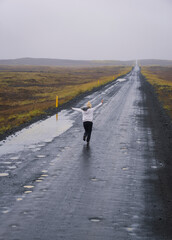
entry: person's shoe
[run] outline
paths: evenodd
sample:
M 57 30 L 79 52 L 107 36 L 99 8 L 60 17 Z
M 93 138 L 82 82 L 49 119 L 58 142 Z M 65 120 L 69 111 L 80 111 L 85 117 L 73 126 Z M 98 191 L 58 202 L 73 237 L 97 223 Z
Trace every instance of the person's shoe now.
M 86 136 L 84 134 L 83 138 L 84 142 L 86 140 Z

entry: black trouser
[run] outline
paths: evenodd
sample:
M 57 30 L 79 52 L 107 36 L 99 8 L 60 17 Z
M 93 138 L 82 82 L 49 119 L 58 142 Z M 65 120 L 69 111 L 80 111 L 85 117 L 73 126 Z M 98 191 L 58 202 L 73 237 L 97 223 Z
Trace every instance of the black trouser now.
M 89 142 L 91 137 L 92 128 L 93 124 L 93 122 L 87 121 L 82 123 L 84 124 L 83 125 L 85 130 L 84 137 L 87 137 L 87 142 Z

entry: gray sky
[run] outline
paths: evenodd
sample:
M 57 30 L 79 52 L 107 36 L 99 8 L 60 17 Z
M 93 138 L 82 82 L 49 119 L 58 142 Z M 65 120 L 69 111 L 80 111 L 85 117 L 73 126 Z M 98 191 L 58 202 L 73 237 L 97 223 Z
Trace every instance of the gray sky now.
M 172 0 L 0 0 L 0 59 L 27 57 L 59 58 L 64 59 L 80 59 L 121 60 L 151 58 L 162 59 L 172 59 Z

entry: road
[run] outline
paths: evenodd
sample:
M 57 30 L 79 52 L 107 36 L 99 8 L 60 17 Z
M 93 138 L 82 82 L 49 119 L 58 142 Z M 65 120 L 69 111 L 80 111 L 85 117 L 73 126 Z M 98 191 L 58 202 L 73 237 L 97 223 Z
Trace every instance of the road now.
M 102 89 L 84 98 L 72 107 L 81 107 L 90 99 L 94 107 L 104 98 L 104 104 L 96 110 L 91 140 L 89 148 L 83 140 L 83 129 L 80 113 L 67 109 L 59 114 L 59 119 L 56 123 L 55 116 L 49 120 L 34 125 L 6 141 L 1 143 L 0 176 L 0 223 L 0 240 L 39 240 L 57 240 L 61 239 L 70 240 L 112 240 L 138 239 L 153 240 L 172 239 L 171 226 L 171 187 L 170 183 L 171 171 L 167 161 L 171 152 L 168 146 L 169 137 L 161 132 L 161 123 L 158 119 L 159 113 L 154 111 L 153 103 L 143 88 L 140 76 L 140 70 L 137 66 L 123 78 L 106 86 Z M 55 129 L 53 124 L 59 127 Z M 51 135 L 46 138 L 47 134 Z

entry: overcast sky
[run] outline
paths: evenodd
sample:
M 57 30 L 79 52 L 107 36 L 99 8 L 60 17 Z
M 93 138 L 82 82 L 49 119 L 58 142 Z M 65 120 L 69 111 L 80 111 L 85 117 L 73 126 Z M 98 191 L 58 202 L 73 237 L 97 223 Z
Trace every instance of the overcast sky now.
M 83 59 L 117 60 L 140 59 L 146 58 L 163 59 L 172 59 L 172 0 L 0 0 L 0 59 L 7 59 L 25 57 L 55 58 L 66 59 Z

